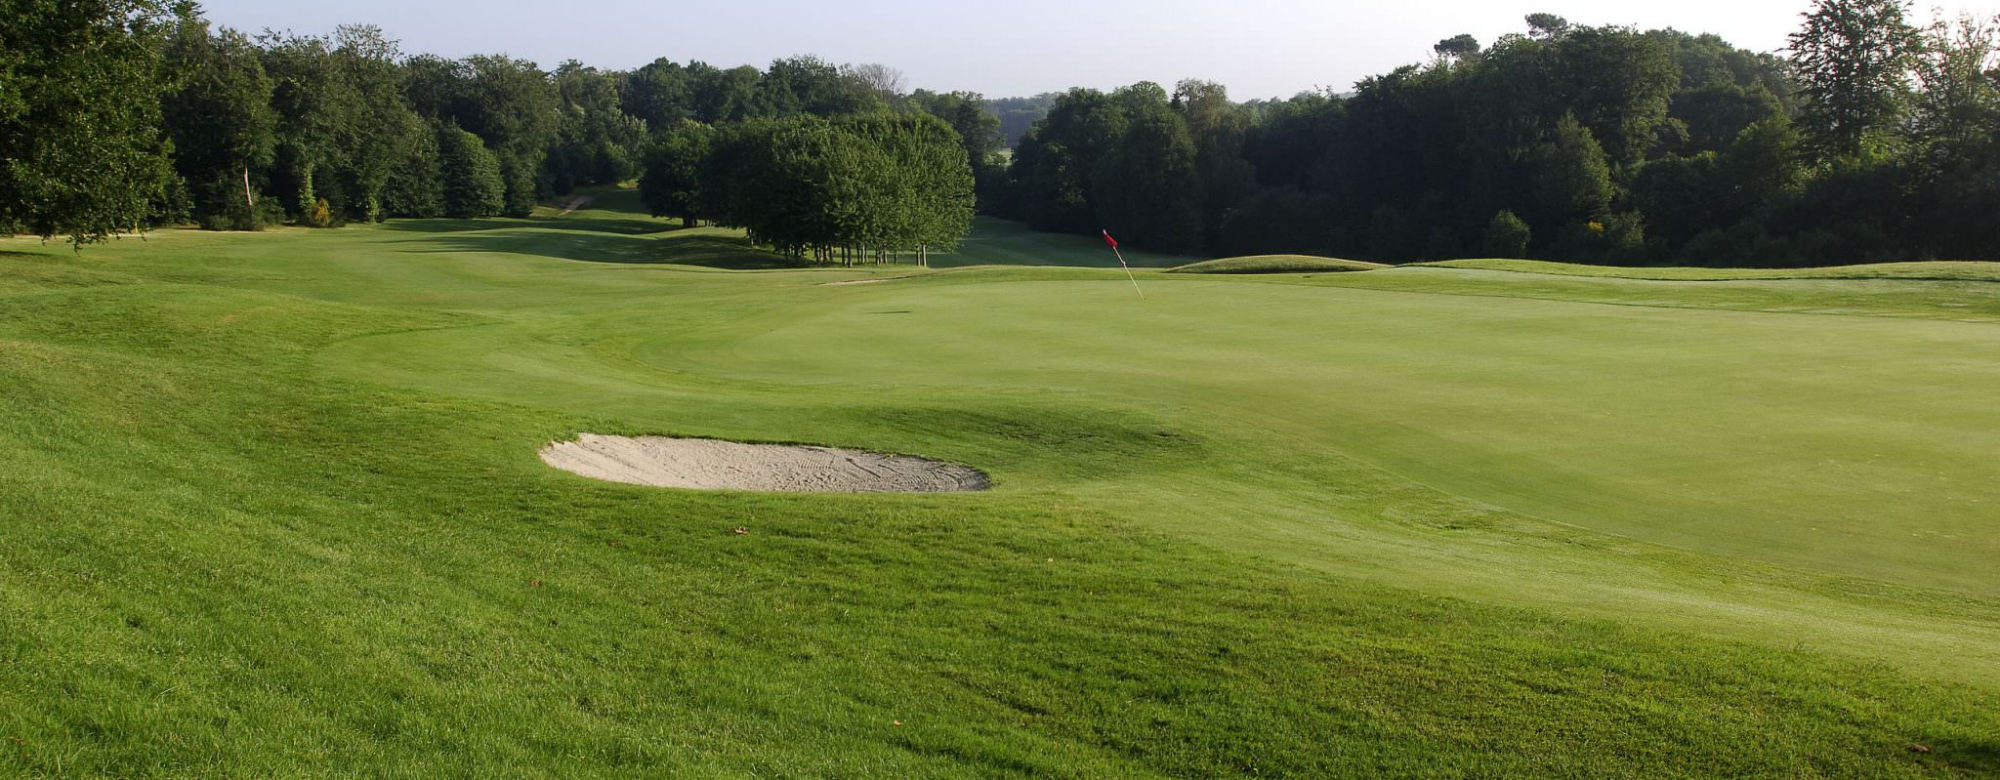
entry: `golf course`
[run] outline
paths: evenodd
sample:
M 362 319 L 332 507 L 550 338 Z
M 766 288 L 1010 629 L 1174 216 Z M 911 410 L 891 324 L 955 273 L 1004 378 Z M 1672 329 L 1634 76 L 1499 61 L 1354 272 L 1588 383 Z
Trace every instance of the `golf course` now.
M 1223 264 L 1234 273 L 1162 273 L 1200 258 L 1132 254 L 1138 291 L 1095 236 L 1049 236 L 983 217 L 957 253 L 914 264 L 812 267 L 754 247 L 737 232 L 647 217 L 635 191 L 609 189 L 575 213 L 243 233 L 164 230 L 87 247 L 0 238 L 0 776 L 906 777 L 1490 776 L 1974 777 L 2000 774 L 2000 265 L 1959 262 L 1751 272 L 1475 260 L 1387 267 L 1305 258 Z M 545 464 L 542 449 L 587 435 L 688 437 L 912 455 L 978 470 L 984 489 L 946 493 L 792 493 L 660 488 L 590 479 Z

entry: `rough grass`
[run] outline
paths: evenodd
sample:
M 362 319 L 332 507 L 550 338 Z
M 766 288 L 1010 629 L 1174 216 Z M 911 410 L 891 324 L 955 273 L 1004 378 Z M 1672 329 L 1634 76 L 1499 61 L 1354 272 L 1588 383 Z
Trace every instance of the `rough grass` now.
M 2000 773 L 1992 535 L 1995 342 L 1946 283 L 1802 281 L 1689 285 L 1428 268 L 1312 277 L 1182 278 L 1144 273 L 1145 300 L 1114 269 L 970 269 L 842 288 L 822 283 L 909 270 L 720 271 L 762 258 L 725 232 L 668 231 L 613 204 L 562 218 L 223 235 L 176 232 L 84 251 L 8 240 L 0 265 L 0 635 L 0 774 L 31 776 L 1571 776 L 1922 777 Z M 543 467 L 535 448 L 582 430 L 814 442 L 943 456 L 989 470 L 994 492 L 951 496 L 788 496 L 668 491 L 593 482 Z
M 1279 274 L 1363 271 L 1390 267 L 1382 264 L 1326 257 L 1303 255 L 1263 255 L 1226 258 L 1194 263 L 1169 269 L 1170 273 L 1211 274 Z

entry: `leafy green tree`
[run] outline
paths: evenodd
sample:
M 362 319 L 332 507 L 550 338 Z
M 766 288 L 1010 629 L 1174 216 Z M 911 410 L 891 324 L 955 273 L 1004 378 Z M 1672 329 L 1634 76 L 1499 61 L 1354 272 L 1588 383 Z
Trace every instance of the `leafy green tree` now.
M 1090 179 L 1100 223 L 1133 245 L 1175 252 L 1196 252 L 1202 247 L 1202 186 L 1198 166 L 1198 154 L 1183 118 L 1174 111 L 1163 88 L 1147 81 L 1115 92 L 1110 98 L 1122 117 L 1122 130 L 1108 152 L 1094 167 Z
M 1047 116 L 1030 130 L 1016 149 L 1010 171 L 1021 203 L 1021 215 L 1035 229 L 1061 232 L 1094 233 L 1101 228 L 1092 195 L 1091 177 L 1099 161 L 1115 147 L 1123 133 L 1123 117 L 1103 92 L 1076 88 L 1056 98 Z
M 1659 126 L 1668 116 L 1669 100 L 1680 80 L 1669 49 L 1658 40 L 1629 29 L 1588 27 L 1569 30 L 1555 45 L 1556 80 L 1554 85 L 1564 111 L 1581 123 L 1603 147 L 1607 160 L 1617 172 L 1634 169 L 1642 162 Z
M 1530 37 L 1541 40 L 1548 40 L 1560 38 L 1566 35 L 1571 29 L 1570 21 L 1561 16 L 1549 13 L 1533 13 L 1526 16 L 1525 20 L 1530 30 Z
M 463 129 L 478 135 L 498 160 L 505 185 L 505 215 L 526 218 L 540 197 L 537 175 L 557 133 L 557 96 L 548 75 L 532 62 L 493 55 L 480 55 L 466 58 L 465 100 L 451 116 Z
M 1464 61 L 1476 58 L 1482 51 L 1481 44 L 1477 38 L 1469 34 L 1461 34 L 1439 41 L 1432 49 L 1438 57 L 1454 61 Z
M 959 136 L 975 180 L 983 182 L 990 178 L 995 156 L 1003 148 L 1004 138 L 1000 133 L 1000 119 L 986 110 L 986 99 L 977 93 L 967 92 L 936 93 L 919 89 L 910 95 L 907 101 L 918 109 L 947 123 Z
M 344 215 L 349 219 L 377 221 L 383 218 L 382 193 L 397 164 L 414 153 L 428 129 L 401 96 L 403 72 L 397 63 L 401 56 L 396 44 L 387 38 L 379 27 L 352 25 L 336 28 L 331 53 L 336 76 L 352 93 L 350 120 L 337 126 L 334 144 L 342 150 L 336 158 L 341 163 L 335 172 L 348 198 Z
M 754 104 L 758 116 L 783 117 L 804 113 L 824 117 L 881 111 L 887 104 L 873 86 L 816 57 L 802 56 L 774 60 L 757 83 Z
M 484 146 L 484 142 L 476 135 L 448 123 L 437 126 L 437 142 L 443 213 L 449 217 L 463 219 L 500 215 L 507 206 L 505 198 L 506 188 L 498 158 Z
M 393 167 L 383 188 L 381 205 L 384 213 L 393 217 L 433 218 L 445 215 L 444 182 L 438 128 L 427 124 L 401 160 Z
M 640 194 L 653 216 L 680 215 L 686 227 L 694 227 L 703 216 L 701 187 L 703 171 L 707 168 L 716 133 L 711 127 L 689 120 L 683 121 L 655 135 L 644 151 L 643 172 L 639 181 Z
M 1257 190 L 1256 168 L 1244 157 L 1251 119 L 1246 110 L 1230 101 L 1225 88 L 1213 82 L 1185 80 L 1175 87 L 1173 106 L 1183 119 L 1196 152 L 1196 173 L 1202 188 L 1200 225 L 1206 226 L 1202 245 L 1211 247 L 1219 241 L 1220 228 L 1227 214 L 1238 207 Z
M 256 47 L 241 33 L 225 28 L 211 32 L 208 22 L 190 18 L 177 25 L 166 45 L 165 56 L 180 88 L 162 99 L 164 123 L 173 142 L 175 169 L 190 191 L 195 221 L 211 229 L 253 230 L 262 227 L 263 211 L 257 207 L 257 185 L 263 180 L 263 169 L 273 161 L 276 147 L 275 118 L 271 108 L 273 85 L 264 72 Z
M 694 117 L 693 71 L 669 59 L 661 58 L 638 69 L 622 74 L 618 92 L 623 112 L 643 122 L 648 130 L 657 132 L 675 126 L 679 121 Z
M 1905 20 L 1909 4 L 1904 0 L 1815 0 L 1812 10 L 1805 15 L 1805 26 L 1790 37 L 1790 47 L 1801 94 L 1806 98 L 1801 121 L 1816 149 L 1826 156 L 1855 156 L 1886 141 L 1907 110 L 1910 99 L 1910 70 L 1922 45 L 1920 34 Z
M 402 63 L 403 95 L 406 103 L 423 119 L 429 121 L 453 120 L 470 112 L 469 103 L 473 100 L 470 69 L 466 63 L 427 54 L 418 54 L 405 59 Z
M 620 104 L 617 78 L 571 60 L 560 65 L 554 75 L 558 115 L 555 136 L 544 162 L 544 176 L 554 194 L 569 194 L 576 186 L 613 185 L 637 175 L 646 126 L 642 121 L 626 114 Z
M 161 96 L 172 89 L 160 55 L 174 27 L 192 17 L 192 8 L 159 0 L 101 0 L 86 3 L 0 0 L 0 103 L 0 231 L 20 230 L 47 238 L 65 234 L 78 246 L 136 227 L 159 211 L 173 176 L 161 119 Z
M 1526 158 L 1532 189 L 1530 225 L 1539 233 L 1554 234 L 1557 227 L 1567 224 L 1586 224 L 1608 212 L 1613 193 L 1610 170 L 1603 150 L 1589 130 L 1567 115 L 1553 129 L 1546 140 L 1532 149 Z
M 1482 244 L 1482 253 L 1489 258 L 1517 259 L 1526 257 L 1532 234 L 1530 226 L 1511 211 L 1503 210 L 1496 213 L 1485 229 Z
M 712 125 L 727 122 L 735 122 L 763 115 L 757 109 L 758 86 L 763 74 L 755 68 L 749 66 L 721 69 L 696 61 L 687 67 L 694 118 L 703 123 Z
M 2000 44 L 1996 39 L 1996 26 L 2000 26 L 2000 18 L 1986 21 L 1963 15 L 1955 24 L 1940 22 L 1925 32 L 1926 40 L 1915 69 L 1922 90 L 1916 105 L 1915 135 L 1919 141 L 1953 163 L 1972 163 L 1991 158 L 2000 142 L 2000 63 L 1996 57 Z

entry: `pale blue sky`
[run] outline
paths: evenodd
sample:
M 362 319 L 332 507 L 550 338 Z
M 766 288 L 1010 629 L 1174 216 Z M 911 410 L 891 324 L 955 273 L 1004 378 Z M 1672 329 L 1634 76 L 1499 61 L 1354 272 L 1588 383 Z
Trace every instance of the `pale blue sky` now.
M 1779 50 L 1808 0 L 1401 0 L 1395 3 L 1336 0 L 1239 0 L 1235 2 L 1168 0 L 984 0 L 974 3 L 932 3 L 909 0 L 749 0 L 714 2 L 451 0 L 344 0 L 332 3 L 203 0 L 209 19 L 254 32 L 268 27 L 320 34 L 341 23 L 377 23 L 409 51 L 451 56 L 503 52 L 549 65 L 572 58 L 606 68 L 632 68 L 662 56 L 721 65 L 764 64 L 776 57 L 811 53 L 834 62 L 882 62 L 904 71 L 911 87 L 976 90 L 993 97 L 1024 95 L 1076 86 L 1109 88 L 1147 79 L 1167 85 L 1191 76 L 1222 82 L 1237 99 L 1285 96 L 1324 85 L 1344 92 L 1359 78 L 1428 58 L 1432 43 L 1460 32 L 1471 32 L 1484 43 L 1522 29 L 1521 16 L 1545 10 L 1584 24 L 1630 24 L 1717 33 L 1746 49 Z M 2000 13 L 2000 0 L 1944 0 L 1946 12 Z

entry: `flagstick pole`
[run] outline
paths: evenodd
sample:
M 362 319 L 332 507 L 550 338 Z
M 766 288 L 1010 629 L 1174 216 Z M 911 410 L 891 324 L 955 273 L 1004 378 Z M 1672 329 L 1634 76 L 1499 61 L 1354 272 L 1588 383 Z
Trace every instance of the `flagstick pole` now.
M 1135 289 L 1143 300 L 1145 297 L 1143 291 L 1137 284 L 1136 279 L 1129 267 L 1123 259 L 1122 254 L 1118 247 L 1113 246 L 1114 255 L 1117 256 L 1122 268 L 1125 270 Z

